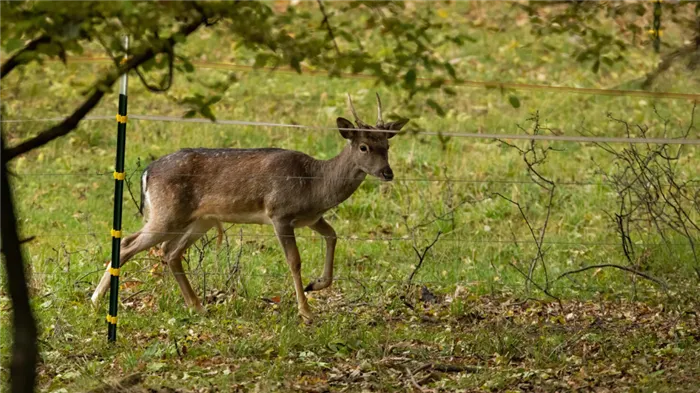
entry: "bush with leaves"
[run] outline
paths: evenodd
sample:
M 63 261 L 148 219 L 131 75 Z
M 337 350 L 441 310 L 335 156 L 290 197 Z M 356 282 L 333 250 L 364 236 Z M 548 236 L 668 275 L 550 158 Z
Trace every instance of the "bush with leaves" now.
M 605 1 L 607 2 L 587 1 L 540 2 L 532 1 L 522 5 L 529 15 L 533 33 L 539 37 L 556 34 L 565 34 L 570 35 L 574 44 L 574 56 L 577 62 L 588 64 L 595 74 L 603 67 L 610 67 L 619 62 L 625 62 L 630 47 L 652 47 L 655 40 L 655 23 L 663 31 L 680 31 L 681 35 L 668 39 L 669 35 L 662 35 L 659 42 L 664 49 L 664 56 L 657 70 L 651 72 L 643 84 L 645 88 L 650 86 L 657 75 L 670 67 L 670 63 L 680 58 L 686 58 L 688 69 L 694 69 L 700 61 L 700 3 L 693 1 L 662 2 L 658 5 L 650 1 L 631 2 Z

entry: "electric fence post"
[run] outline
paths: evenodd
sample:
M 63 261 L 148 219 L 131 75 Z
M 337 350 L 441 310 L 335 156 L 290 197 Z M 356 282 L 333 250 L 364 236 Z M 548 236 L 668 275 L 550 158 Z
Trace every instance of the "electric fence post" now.
M 125 173 L 124 169 L 126 137 L 127 109 L 127 92 L 128 76 L 125 72 L 121 77 L 119 93 L 118 110 L 116 117 L 117 123 L 117 141 L 115 170 L 113 174 L 115 181 L 113 227 L 111 231 L 112 243 L 112 253 L 110 271 L 111 276 L 110 285 L 109 311 L 107 316 L 108 330 L 108 342 L 115 342 L 117 330 L 117 317 L 120 263 L 120 250 L 122 218 L 122 204 Z M 125 50 L 128 53 L 129 41 L 128 36 L 124 36 L 123 41 Z M 121 64 L 126 62 L 128 58 L 128 54 L 125 54 Z
M 650 32 L 654 39 L 653 44 L 656 53 L 660 53 L 660 45 L 661 41 L 660 39 L 662 32 L 661 26 L 662 6 L 662 0 L 655 0 L 654 5 L 654 9 L 653 13 L 654 17 L 653 24 L 653 28 Z

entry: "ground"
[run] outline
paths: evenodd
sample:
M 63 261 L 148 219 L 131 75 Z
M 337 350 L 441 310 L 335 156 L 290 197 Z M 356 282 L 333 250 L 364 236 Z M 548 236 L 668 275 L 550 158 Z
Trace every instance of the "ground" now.
M 558 185 L 547 215 L 548 193 L 532 183 L 521 154 L 499 141 L 406 134 L 391 139 L 390 160 L 397 179 L 391 184 L 369 178 L 351 198 L 326 216 L 340 236 L 336 256 L 336 280 L 331 288 L 312 294 L 310 304 L 317 318 L 310 327 L 302 323 L 296 312 L 291 278 L 271 228 L 254 225 L 227 227 L 225 244 L 216 247 L 213 233 L 188 253 L 185 265 L 197 293 L 206 301 L 206 315 L 189 312 L 156 248 L 137 257 L 122 269 L 117 343 L 106 343 L 106 300 L 95 310 L 88 300 L 109 259 L 116 126 L 113 120 L 83 121 L 77 131 L 12 162 L 22 237 L 37 236 L 24 246 L 40 333 L 39 392 L 79 392 L 94 389 L 141 392 L 278 391 L 482 391 L 687 392 L 700 386 L 700 321 L 691 245 L 678 235 L 664 248 L 652 231 L 633 239 L 638 252 L 634 268 L 660 280 L 660 284 L 622 270 L 603 267 L 561 277 L 567 271 L 596 264 L 628 265 L 613 219 L 619 200 L 603 174 L 616 168 L 609 155 L 597 145 L 559 142 L 540 145 L 554 148 L 539 170 Z M 447 111 L 442 118 L 430 107 L 403 108 L 401 88 L 375 85 L 372 80 L 237 68 L 237 79 L 214 108 L 217 118 L 333 127 L 337 116 L 349 117 L 344 94 L 351 93 L 362 118 L 374 119 L 374 91 L 381 93 L 386 112 L 411 117 L 410 127 L 447 132 L 520 133 L 533 128 L 533 115 L 555 135 L 625 136 L 624 127 L 607 117 L 608 113 L 629 123 L 647 125 L 657 137 L 666 118 L 673 137 L 690 128 L 697 139 L 698 114 L 692 118 L 693 101 L 682 99 L 585 94 L 532 90 L 504 91 L 456 85 L 457 96 L 432 95 Z M 455 15 L 454 25 L 475 39 L 460 51 L 444 50 L 464 79 L 596 88 L 639 88 L 639 81 L 660 59 L 649 46 L 633 46 L 625 62 L 595 72 L 572 59 L 573 43 L 568 36 L 534 37 L 520 9 L 499 4 L 458 2 L 439 6 Z M 151 160 L 184 147 L 281 147 L 303 151 L 320 159 L 331 158 L 345 143 L 336 131 L 129 120 L 126 161 L 129 189 L 124 198 L 124 232 L 135 232 L 143 224 L 137 210 L 141 172 Z M 83 90 L 108 61 L 76 61 L 35 65 L 2 81 L 3 119 L 43 119 L 66 115 L 80 102 Z M 253 61 L 221 37 L 204 32 L 180 49 L 198 60 L 197 76 L 211 83 L 224 80 L 233 69 L 220 64 L 249 64 Z M 134 77 L 130 83 L 129 114 L 182 116 L 187 110 L 173 101 L 202 87 L 180 76 L 168 96 L 147 93 Z M 305 283 L 321 274 L 323 263 L 323 240 L 306 228 L 298 231 Z M 700 92 L 699 77 L 679 64 L 661 76 L 653 89 L 682 93 Z M 519 209 L 496 193 L 520 203 L 535 232 L 548 223 L 544 245 L 546 273 L 539 264 L 530 283 L 522 275 L 539 252 Z M 7 381 L 10 304 L 6 292 L 0 293 L 2 380 Z M 35 122 L 3 125 L 5 138 L 12 146 L 51 123 Z M 695 181 L 700 164 L 696 146 L 686 146 L 677 172 L 680 178 Z M 113 93 L 91 115 L 114 116 L 117 98 Z M 679 44 L 669 21 L 668 44 Z M 416 267 L 439 231 L 441 236 Z M 548 296 L 537 288 L 549 281 Z M 518 109 L 508 98 L 517 95 Z

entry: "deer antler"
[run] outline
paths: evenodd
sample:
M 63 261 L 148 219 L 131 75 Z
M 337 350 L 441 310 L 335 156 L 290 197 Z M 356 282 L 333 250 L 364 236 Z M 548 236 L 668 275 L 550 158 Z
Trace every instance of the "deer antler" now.
M 378 113 L 377 122 L 377 127 L 381 128 L 382 127 L 384 126 L 384 122 L 382 118 L 382 106 L 380 98 L 378 93 L 374 93 L 376 94 L 377 102 L 377 109 Z
M 354 107 L 352 99 L 349 93 L 347 94 L 349 107 L 354 117 L 355 121 L 360 128 L 369 128 L 369 126 L 360 119 Z

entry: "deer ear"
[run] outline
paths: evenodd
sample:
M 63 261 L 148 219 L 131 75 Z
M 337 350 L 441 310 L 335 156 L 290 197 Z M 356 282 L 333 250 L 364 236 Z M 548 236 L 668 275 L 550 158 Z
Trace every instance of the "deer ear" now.
M 387 123 L 384 125 L 384 129 L 390 131 L 399 131 L 408 123 L 410 119 L 404 119 L 406 118 L 393 122 Z M 396 135 L 396 133 L 387 133 L 387 139 L 389 139 Z
M 338 117 L 336 121 L 339 131 L 343 138 L 348 139 L 353 139 L 357 131 L 352 131 L 356 128 L 352 122 L 342 117 Z

